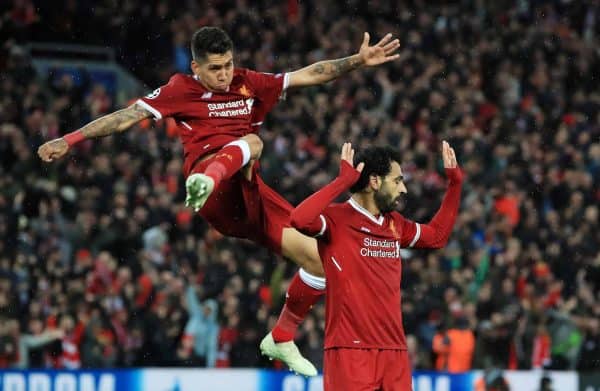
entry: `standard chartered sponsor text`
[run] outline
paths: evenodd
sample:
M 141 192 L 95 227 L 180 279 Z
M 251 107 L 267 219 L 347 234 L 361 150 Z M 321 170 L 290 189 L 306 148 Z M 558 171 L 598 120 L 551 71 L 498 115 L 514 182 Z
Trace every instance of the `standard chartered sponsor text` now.
M 209 117 L 229 117 L 243 115 L 248 115 L 250 114 L 250 110 L 246 108 L 242 108 L 244 109 L 233 110 L 217 111 L 212 112 L 214 111 L 209 112 Z
M 210 103 L 207 105 L 209 112 L 209 117 L 233 117 L 237 116 L 250 115 L 251 113 L 253 103 L 253 99 L 249 99 L 247 100 L 240 100 L 222 103 Z
M 238 101 L 233 101 L 222 103 L 210 103 L 208 104 L 208 108 L 210 111 L 217 110 L 229 109 L 241 107 L 245 106 L 245 101 L 243 100 L 236 100 Z
M 367 247 L 376 247 L 391 248 L 395 248 L 397 243 L 396 241 L 384 240 L 380 240 L 372 239 L 368 237 L 365 237 L 363 241 L 363 245 Z
M 365 257 L 386 258 L 399 258 L 399 245 L 397 241 L 385 240 L 378 240 L 367 237 L 363 239 L 363 246 L 360 250 L 360 255 Z

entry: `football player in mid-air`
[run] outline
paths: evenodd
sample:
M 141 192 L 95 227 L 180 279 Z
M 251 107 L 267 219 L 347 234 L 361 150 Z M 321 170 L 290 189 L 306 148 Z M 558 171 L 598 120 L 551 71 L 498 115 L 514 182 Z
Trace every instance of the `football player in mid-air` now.
M 286 296 L 286 302 L 275 328 L 261 341 L 261 351 L 271 357 L 282 360 L 292 369 L 304 375 L 316 375 L 316 368 L 299 353 L 293 339 L 298 325 L 325 289 L 325 279 L 315 240 L 300 233 L 290 226 L 289 218 L 292 206 L 262 181 L 253 162 L 261 156 L 263 144 L 257 133 L 264 118 L 288 88 L 323 84 L 353 70 L 366 66 L 376 66 L 396 59 L 399 41 L 388 34 L 373 46 L 369 46 L 369 34 L 365 33 L 358 53 L 348 57 L 318 62 L 293 72 L 277 74 L 264 73 L 234 67 L 234 53 L 232 41 L 224 31 L 216 27 L 203 27 L 194 34 L 191 42 L 192 62 L 192 75 L 174 74 L 167 83 L 128 107 L 97 119 L 75 131 L 48 142 L 39 147 L 38 153 L 43 161 L 51 162 L 66 155 L 72 146 L 83 140 L 105 136 L 126 130 L 144 119 L 153 117 L 157 120 L 167 117 L 175 119 L 184 151 L 184 174 L 186 178 L 186 205 L 192 207 L 216 229 L 224 235 L 250 239 L 292 260 L 302 268 L 293 278 Z

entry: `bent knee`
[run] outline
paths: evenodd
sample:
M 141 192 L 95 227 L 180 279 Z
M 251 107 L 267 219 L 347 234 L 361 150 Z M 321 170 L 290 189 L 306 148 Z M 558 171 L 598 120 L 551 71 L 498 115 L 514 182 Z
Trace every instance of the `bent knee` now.
M 260 137 L 255 134 L 249 134 L 241 138 L 247 142 L 250 148 L 251 155 L 251 159 L 258 159 L 261 155 L 263 148 L 264 144 Z
M 325 274 L 323 266 L 320 260 L 321 259 L 316 260 L 313 258 L 309 258 L 304 264 L 302 267 L 305 271 L 314 276 L 319 277 L 325 277 Z
M 312 243 L 305 246 L 301 256 L 300 266 L 306 271 L 311 274 L 318 277 L 324 277 L 325 275 L 324 269 L 322 263 L 315 240 L 314 246 Z

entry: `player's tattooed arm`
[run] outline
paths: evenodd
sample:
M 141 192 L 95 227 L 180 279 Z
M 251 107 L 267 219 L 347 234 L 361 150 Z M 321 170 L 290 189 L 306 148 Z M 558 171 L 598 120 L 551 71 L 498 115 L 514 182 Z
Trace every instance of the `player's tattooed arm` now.
M 113 133 L 124 131 L 138 122 L 153 115 L 138 104 L 134 104 L 126 108 L 104 116 L 88 124 L 76 131 L 62 137 L 46 142 L 38 148 L 38 154 L 41 159 L 46 162 L 51 162 L 66 155 L 69 150 L 71 145 L 84 139 L 107 136 Z
M 153 116 L 150 112 L 139 105 L 134 104 L 126 108 L 117 111 L 102 117 L 86 125 L 80 129 L 85 138 L 103 137 L 117 132 L 121 132 L 129 128 L 142 120 Z
M 325 83 L 362 66 L 377 66 L 399 58 L 399 56 L 396 52 L 400 45 L 399 39 L 393 39 L 392 34 L 388 34 L 381 39 L 378 43 L 371 46 L 369 43 L 370 37 L 368 33 L 364 33 L 362 44 L 357 54 L 351 56 L 333 60 L 321 61 L 289 74 L 289 87 L 297 87 L 321 84 Z
M 294 72 L 290 73 L 289 87 L 294 87 L 316 85 L 325 83 L 337 78 L 346 73 L 356 69 L 363 65 L 364 63 L 358 54 L 348 57 L 332 60 L 320 61 Z
M 357 68 L 363 64 L 357 56 L 351 56 L 343 58 L 329 61 L 324 61 L 314 64 L 310 68 L 310 72 L 316 75 L 328 75 L 334 78 L 341 76 L 341 75 Z

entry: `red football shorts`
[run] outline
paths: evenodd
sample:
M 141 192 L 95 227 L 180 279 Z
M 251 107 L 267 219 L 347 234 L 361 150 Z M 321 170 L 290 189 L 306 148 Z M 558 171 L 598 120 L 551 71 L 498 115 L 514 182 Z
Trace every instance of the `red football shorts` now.
M 324 351 L 324 391 L 339 391 L 343 390 L 362 391 L 412 391 L 412 384 L 411 367 L 406 350 L 335 348 L 331 348 Z
M 199 213 L 211 226 L 224 235 L 233 237 L 249 239 L 281 255 L 281 244 L 283 228 L 291 227 L 290 220 L 290 215 L 293 208 L 287 201 L 262 181 L 257 171 L 258 163 L 254 163 L 252 181 L 246 180 L 242 174 L 238 172 L 229 179 L 221 181 L 219 187 L 215 189 Z M 214 159 L 210 158 L 195 165 L 192 172 L 203 172 Z

